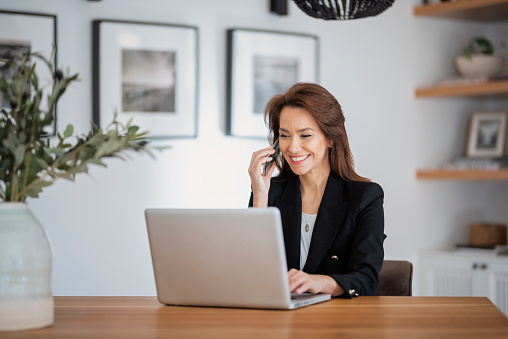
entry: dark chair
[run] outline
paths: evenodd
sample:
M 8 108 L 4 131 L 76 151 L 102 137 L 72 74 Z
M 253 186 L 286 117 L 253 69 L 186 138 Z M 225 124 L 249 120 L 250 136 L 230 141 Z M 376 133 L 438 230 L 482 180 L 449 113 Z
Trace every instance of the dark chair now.
M 405 261 L 384 260 L 382 268 L 379 275 L 379 285 L 374 295 L 377 296 L 412 296 L 412 286 L 413 266 L 411 262 Z

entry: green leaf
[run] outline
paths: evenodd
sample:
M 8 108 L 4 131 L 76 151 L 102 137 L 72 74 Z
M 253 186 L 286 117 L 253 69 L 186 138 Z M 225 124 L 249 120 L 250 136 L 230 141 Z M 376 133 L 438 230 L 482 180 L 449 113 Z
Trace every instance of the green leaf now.
M 50 167 L 46 161 L 46 160 L 40 157 L 34 157 L 34 161 L 39 165 L 41 169 L 45 169 L 49 167 Z
M 4 98 L 7 99 L 8 99 L 8 85 L 7 81 L 4 77 L 0 77 L 0 90 L 2 93 Z
M 43 188 L 51 185 L 52 183 L 53 182 L 41 181 L 36 183 L 35 183 L 26 191 L 26 195 L 34 198 L 38 197 L 41 192 L 42 192 Z
M 479 37 L 475 39 L 475 42 L 479 47 L 483 55 L 484 54 L 489 54 L 489 55 L 493 54 L 494 50 L 492 43 L 487 39 L 483 37 Z
M 74 129 L 73 125 L 72 124 L 68 124 L 64 132 L 64 138 L 68 138 L 68 137 L 72 136 Z
M 33 87 L 37 89 L 38 87 L 39 89 L 38 83 L 38 79 L 37 75 L 34 70 L 32 73 L 31 71 L 31 80 Z M 34 66 L 32 67 L 35 67 L 35 63 Z
M 88 163 L 98 165 L 103 167 L 107 167 L 107 165 L 105 163 L 98 159 L 91 159 L 87 161 Z
M 14 165 L 17 166 L 21 165 L 24 161 L 25 154 L 27 149 L 27 145 L 21 144 L 14 134 L 9 134 L 7 138 L 3 140 L 3 144 L 6 149 L 14 156 Z
M 65 150 L 60 148 L 49 148 L 48 151 L 49 154 L 52 154 L 56 156 L 56 157 L 60 157 L 64 155 L 65 154 Z
M 139 127 L 137 126 L 130 126 L 128 129 L 128 138 L 131 139 L 133 138 L 131 137 L 134 137 L 136 133 L 139 129 Z

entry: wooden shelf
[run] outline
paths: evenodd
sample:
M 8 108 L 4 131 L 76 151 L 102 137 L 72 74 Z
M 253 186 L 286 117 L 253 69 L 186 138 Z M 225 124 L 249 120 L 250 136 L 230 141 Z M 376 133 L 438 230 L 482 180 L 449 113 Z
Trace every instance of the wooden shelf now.
M 417 179 L 445 180 L 508 180 L 508 169 L 494 170 L 489 171 L 471 170 L 446 170 L 437 169 L 433 170 L 417 170 Z
M 508 0 L 458 0 L 456 1 L 444 2 L 418 6 L 414 8 L 414 15 L 428 17 L 474 21 L 481 22 L 495 22 L 508 20 Z M 508 96 L 508 80 L 504 79 L 502 80 L 493 80 L 481 84 L 463 85 L 450 85 L 419 88 L 414 91 L 417 98 L 435 97 L 484 96 Z M 508 181 L 508 169 L 504 169 L 491 171 L 467 170 L 455 170 L 434 169 L 430 170 L 418 170 L 416 174 L 417 179 L 430 180 L 503 180 Z
M 450 85 L 421 88 L 416 89 L 415 93 L 416 97 L 422 98 L 425 97 L 441 97 L 464 96 L 478 96 L 495 95 L 508 96 L 508 80 L 498 80 L 496 81 L 491 81 L 482 84 L 468 85 L 458 85 L 454 86 Z
M 508 20 L 508 0 L 460 0 L 460 1 L 437 3 L 426 5 L 418 6 L 414 8 L 414 14 L 417 16 L 426 16 L 453 19 L 486 22 L 492 22 Z

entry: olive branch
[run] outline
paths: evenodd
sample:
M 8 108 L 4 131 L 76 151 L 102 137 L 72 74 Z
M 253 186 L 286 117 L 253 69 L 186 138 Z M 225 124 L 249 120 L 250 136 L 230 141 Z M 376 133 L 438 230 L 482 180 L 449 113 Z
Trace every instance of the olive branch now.
M 132 124 L 132 119 L 125 124 L 118 123 L 116 112 L 111 124 L 104 129 L 92 123 L 91 131 L 84 135 L 76 135 L 72 124 L 67 125 L 62 135 L 57 132 L 57 138 L 50 138 L 45 129 L 54 124 L 56 105 L 70 84 L 78 80 L 78 74 L 63 74 L 55 65 L 55 50 L 49 60 L 38 53 L 25 53 L 20 59 L 9 61 L 7 66 L 12 70 L 12 78 L 0 77 L 0 94 L 4 101 L 10 104 L 10 108 L 0 108 L 0 200 L 24 202 L 27 197 L 38 197 L 44 188 L 51 185 L 58 179 L 74 180 L 77 173 L 88 173 L 88 166 L 92 164 L 106 166 L 102 159 L 108 157 L 125 158 L 120 154 L 127 150 L 152 154 L 148 148 L 147 132 L 139 132 L 139 127 Z M 35 61 L 40 61 L 48 67 L 52 75 L 51 90 L 47 96 L 47 104 L 42 109 L 43 89 L 39 83 Z M 33 66 L 28 64 L 34 59 Z

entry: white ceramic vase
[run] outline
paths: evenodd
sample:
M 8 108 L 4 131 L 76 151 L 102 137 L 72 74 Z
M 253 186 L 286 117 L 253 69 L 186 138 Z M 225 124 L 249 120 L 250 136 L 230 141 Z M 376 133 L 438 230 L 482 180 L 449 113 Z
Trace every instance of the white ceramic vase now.
M 51 269 L 52 263 L 50 242 L 44 230 L 25 203 L 17 203 L 5 202 L 0 204 L 0 331 L 21 330 L 37 328 L 52 325 L 54 317 L 54 307 L 51 289 Z
M 470 56 L 466 56 L 462 55 L 456 57 L 455 61 L 457 70 L 462 76 L 471 78 L 476 77 L 490 77 L 499 75 L 503 65 L 503 58 L 499 56 L 493 55 L 474 54 Z

